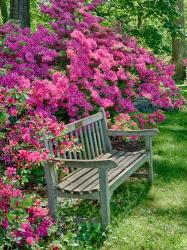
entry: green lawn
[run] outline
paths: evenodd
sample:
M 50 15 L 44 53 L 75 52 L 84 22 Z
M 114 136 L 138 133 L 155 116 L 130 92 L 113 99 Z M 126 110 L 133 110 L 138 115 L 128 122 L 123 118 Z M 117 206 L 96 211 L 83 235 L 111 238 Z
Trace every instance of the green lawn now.
M 103 235 L 97 227 L 90 227 L 90 224 L 81 226 L 75 231 L 74 240 L 75 245 L 70 244 L 66 249 L 76 249 L 81 250 L 85 249 L 94 250 L 181 250 L 187 250 L 187 110 L 177 111 L 171 112 L 167 114 L 167 120 L 159 128 L 161 133 L 154 139 L 154 160 L 155 180 L 154 184 L 151 188 L 142 180 L 125 183 L 118 188 L 114 194 L 111 202 L 112 222 L 108 235 Z M 66 211 L 66 215 L 79 215 L 95 217 L 99 215 L 99 207 L 97 203 L 82 202 L 81 204 L 70 207 L 65 204 L 62 213 Z M 184 94 L 187 98 L 187 86 L 181 85 Z M 74 236 L 70 235 L 70 239 Z
M 126 206 L 122 209 L 114 209 L 119 211 L 118 218 L 113 218 L 113 222 L 112 229 L 101 250 L 106 250 L 111 249 L 122 250 L 147 250 L 151 249 L 182 250 L 187 249 L 187 110 L 167 114 L 167 121 L 160 126 L 160 135 L 154 141 L 154 157 L 155 179 L 154 185 L 148 193 L 148 188 L 143 188 L 143 184 L 139 184 L 125 185 L 129 191 L 125 191 L 128 195 L 126 199 L 123 192 L 121 188 L 121 198 L 125 198 L 121 201 L 121 205 Z M 187 87 L 183 87 L 185 96 L 187 97 Z M 119 192 L 117 196 L 120 196 Z

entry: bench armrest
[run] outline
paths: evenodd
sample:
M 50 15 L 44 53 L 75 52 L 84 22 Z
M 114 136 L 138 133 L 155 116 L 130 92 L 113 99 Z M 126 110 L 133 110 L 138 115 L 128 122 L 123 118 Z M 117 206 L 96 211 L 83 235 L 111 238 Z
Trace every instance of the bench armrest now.
M 118 166 L 115 160 L 109 159 L 100 159 L 86 160 L 68 159 L 56 158 L 52 161 L 60 162 L 61 160 L 62 164 L 62 167 L 67 167 L 84 168 L 102 168 L 102 167 L 110 169 L 110 168 L 114 168 Z
M 140 136 L 145 137 L 150 136 L 154 136 L 159 133 L 159 130 L 157 129 L 153 129 L 137 130 L 132 130 L 128 131 L 118 130 L 108 129 L 107 132 L 108 136 L 129 136 L 127 137 L 132 136 Z

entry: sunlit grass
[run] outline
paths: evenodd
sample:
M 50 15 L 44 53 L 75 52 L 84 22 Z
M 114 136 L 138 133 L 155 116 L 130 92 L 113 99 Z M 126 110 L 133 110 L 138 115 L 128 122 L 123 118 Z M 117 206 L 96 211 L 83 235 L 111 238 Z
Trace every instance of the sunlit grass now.
M 180 111 L 168 113 L 166 122 L 160 126 L 160 134 L 154 141 L 154 158 L 155 182 L 149 193 L 141 199 L 141 202 L 133 207 L 129 207 L 129 211 L 128 215 L 124 214 L 120 214 L 115 224 L 113 223 L 111 232 L 102 249 L 130 250 L 149 249 L 157 250 L 161 249 L 172 250 L 183 250 L 187 249 L 187 112 L 185 111 Z M 182 85 L 183 90 L 184 89 L 183 93 L 187 95 L 187 86 Z

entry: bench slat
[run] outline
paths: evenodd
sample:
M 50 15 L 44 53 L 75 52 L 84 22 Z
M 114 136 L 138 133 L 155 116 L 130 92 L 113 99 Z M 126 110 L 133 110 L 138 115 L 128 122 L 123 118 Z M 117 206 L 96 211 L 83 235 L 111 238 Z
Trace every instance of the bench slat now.
M 58 189 L 60 189 L 68 193 L 89 193 L 96 192 L 100 190 L 99 176 L 99 172 L 98 169 L 82 169 L 77 172 L 65 180 L 63 180 L 61 184 L 58 185 Z M 147 156 L 146 155 L 144 151 L 133 152 L 128 152 L 126 153 L 118 151 L 113 151 L 110 153 L 108 153 L 98 158 L 115 158 L 115 159 L 119 164 L 119 166 L 113 169 L 109 170 L 108 175 L 109 187 L 113 185 L 118 179 L 118 176 L 120 179 L 123 174 L 125 174 L 125 169 L 130 169 L 134 164 L 140 162 L 138 161 L 142 159 Z
M 66 179 L 62 179 L 64 180 L 58 185 L 58 188 L 63 189 L 67 186 L 74 182 L 75 182 L 85 174 L 91 171 L 93 169 L 87 168 L 83 169 L 74 171 L 70 177 L 68 179 L 69 174 Z
M 80 139 L 78 131 L 76 129 L 75 134 L 75 136 L 77 139 L 78 144 L 80 144 Z M 82 156 L 81 151 L 79 152 L 77 152 L 78 158 L 81 159 L 82 159 Z
M 86 154 L 87 152 L 87 157 L 88 159 L 92 159 L 91 154 L 90 146 L 89 142 L 88 137 L 87 127 L 83 127 L 84 134 L 85 138 L 85 147 L 86 145 L 85 150 L 87 151 Z
M 76 188 L 79 188 L 83 183 L 83 186 L 85 182 L 86 184 L 86 181 L 90 182 L 90 179 L 95 176 L 98 171 L 98 169 L 92 169 L 92 170 L 86 173 L 80 178 L 75 182 L 72 182 L 70 185 L 66 186 L 66 192 L 74 192 Z
M 94 180 L 96 181 L 94 182 L 83 191 L 87 193 L 99 191 L 100 187 L 99 179 L 96 179 L 98 180 Z M 122 163 L 123 161 L 123 165 L 130 163 L 129 164 L 133 161 L 133 156 L 127 156 L 126 158 L 126 155 L 124 160 L 124 156 L 120 158 L 121 160 Z M 120 172 L 125 168 L 124 166 L 122 170 L 120 169 L 118 168 L 120 167 L 115 167 L 117 168 L 111 169 L 112 170 L 108 172 L 108 177 L 110 182 L 110 178 L 112 177 L 112 173 L 116 171 L 116 169 Z
M 65 126 L 67 131 L 67 133 L 69 133 L 78 129 L 86 126 L 99 120 L 102 120 L 103 118 L 103 114 L 100 112 L 94 115 L 92 115 L 88 117 L 75 122 L 69 124 Z
M 109 187 L 113 188 L 114 189 L 118 187 L 122 182 L 123 180 L 124 182 L 124 178 L 123 178 L 126 174 L 126 179 L 140 167 L 146 160 L 146 154 L 142 154 L 137 160 L 132 162 L 130 166 L 129 166 L 125 169 L 110 182 L 109 183 Z M 113 186 L 115 185 L 116 187 Z M 136 170 L 135 168 L 136 166 Z
M 98 122 L 99 121 L 95 122 L 96 134 L 97 139 L 98 143 L 99 154 L 101 155 L 103 152 L 102 150 L 101 139 L 99 131 L 99 126 Z
M 101 140 L 102 148 L 102 153 L 105 153 L 106 151 L 106 147 L 104 138 L 102 125 L 101 120 L 98 121 L 99 127 L 99 131 Z
M 90 144 L 90 148 L 92 157 L 93 160 L 95 157 L 95 152 L 93 142 L 92 136 L 93 132 L 93 129 L 91 132 L 91 128 L 89 124 L 87 127 L 88 131 L 88 135 Z
M 83 133 L 83 129 L 81 128 L 79 129 L 80 137 L 80 142 L 83 148 L 82 152 L 83 158 L 83 159 L 87 159 L 86 154 L 85 143 Z
M 96 134 L 95 123 L 94 123 L 90 126 L 92 126 L 93 136 L 93 143 L 95 147 L 94 146 L 95 151 L 94 149 L 96 157 L 100 156 L 99 155 L 98 140 L 97 142 Z

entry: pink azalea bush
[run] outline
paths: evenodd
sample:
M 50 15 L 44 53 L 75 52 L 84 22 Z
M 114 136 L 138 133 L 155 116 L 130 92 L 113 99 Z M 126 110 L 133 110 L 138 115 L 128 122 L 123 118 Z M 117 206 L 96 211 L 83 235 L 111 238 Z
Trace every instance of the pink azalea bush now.
M 36 106 L 34 100 L 37 100 L 37 94 L 33 87 L 27 90 L 22 88 L 17 87 L 13 89 L 8 89 L 4 87 L 0 87 L 0 107 L 1 125 L 0 123 L 1 136 L 0 140 L 1 146 L 1 158 L 7 166 L 11 166 L 19 168 L 31 168 L 40 165 L 43 161 L 50 160 L 52 156 L 48 150 L 44 148 L 44 143 L 42 142 L 46 139 L 52 139 L 54 138 L 59 141 L 59 146 L 61 151 L 72 149 L 74 145 L 71 140 L 64 136 L 65 127 L 63 123 L 59 123 L 54 116 L 51 115 L 50 110 L 50 104 L 47 106 L 47 98 L 52 99 L 46 97 L 47 91 L 46 94 L 39 98 L 38 106 Z M 40 89 L 38 89 L 39 93 Z
M 45 88 L 50 88 L 53 81 L 53 75 L 55 71 L 61 71 L 64 78 L 63 82 L 58 82 L 58 91 L 60 85 L 63 88 L 66 80 L 67 84 L 66 95 L 62 91 L 57 92 L 57 100 L 56 95 L 52 96 L 51 110 L 53 113 L 58 109 L 63 110 L 61 117 L 67 121 L 80 118 L 96 111 L 100 105 L 103 107 L 113 116 L 116 112 L 127 113 L 131 116 L 138 111 L 135 102 L 139 99 L 147 99 L 151 104 L 159 109 L 180 108 L 184 103 L 184 99 L 180 96 L 180 91 L 176 86 L 172 77 L 174 74 L 174 65 L 169 65 L 163 60 L 155 57 L 153 53 L 145 49 L 138 46 L 135 39 L 124 35 L 115 34 L 111 29 L 103 26 L 101 18 L 93 15 L 91 11 L 102 1 L 93 1 L 89 4 L 82 0 L 76 1 L 63 1 L 51 0 L 49 5 L 42 5 L 41 11 L 50 16 L 52 31 L 39 25 L 37 32 L 32 32 L 28 29 L 23 30 L 13 26 L 12 24 L 7 24 L 0 29 L 0 37 L 5 40 L 2 45 L 0 66 L 2 73 L 0 80 L 5 86 L 16 85 L 15 79 L 20 75 L 30 80 L 32 84 L 39 86 L 41 94 L 45 94 Z M 40 96 L 35 103 L 40 102 Z M 2 74 L 6 71 L 5 75 Z
M 46 95 L 40 98 L 40 105 L 36 106 L 33 100 L 33 95 L 37 97 L 36 90 L 33 88 L 20 84 L 13 88 L 0 87 L 0 143 L 1 169 L 2 177 L 0 177 L 0 246 L 6 247 L 10 246 L 13 248 L 18 246 L 19 248 L 30 249 L 31 247 L 37 247 L 40 243 L 44 244 L 46 238 L 50 236 L 50 231 L 55 223 L 48 213 L 48 209 L 42 207 L 40 201 L 34 202 L 35 197 L 26 196 L 20 189 L 20 183 L 24 183 L 24 176 L 29 169 L 40 166 L 46 161 L 52 161 L 54 156 L 45 148 L 42 142 L 46 139 L 57 140 L 59 148 L 62 154 L 67 150 L 76 150 L 80 147 L 74 139 L 69 138 L 64 134 L 65 128 L 64 123 L 58 122 L 56 118 L 50 112 L 50 98 Z M 19 83 L 25 78 L 21 77 Z M 54 153 L 56 149 L 54 146 Z
M 16 172 L 16 168 L 8 167 L 6 170 L 5 177 L 0 177 L 0 242 L 3 243 L 3 247 L 11 246 L 13 250 L 13 248 L 17 246 L 26 249 L 32 246 L 37 246 L 45 237 L 49 236 L 49 228 L 53 227 L 54 222 L 48 213 L 48 209 L 41 207 L 41 201 L 37 200 L 34 202 L 29 198 L 26 197 L 21 190 L 16 187 L 17 183 L 20 178 Z

